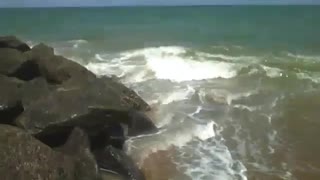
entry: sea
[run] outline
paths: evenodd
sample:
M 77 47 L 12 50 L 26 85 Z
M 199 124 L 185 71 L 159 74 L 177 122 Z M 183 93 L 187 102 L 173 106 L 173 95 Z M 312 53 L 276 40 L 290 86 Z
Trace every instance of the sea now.
M 320 6 L 287 6 L 201 6 L 179 7 L 112 7 L 68 8 L 18 8 L 0 9 L 0 35 L 15 35 L 32 46 L 42 42 L 55 48 L 55 52 L 81 64 L 99 76 L 118 76 L 121 82 L 134 90 L 147 102 L 152 106 L 151 118 L 159 128 L 159 132 L 129 138 L 126 142 L 125 150 L 140 167 L 146 169 L 143 162 L 158 152 L 167 156 L 160 161 L 154 159 L 154 169 L 148 173 L 147 180 L 320 180 L 320 118 Z M 176 172 L 166 172 L 166 168 Z M 157 170 L 163 172 L 152 175 Z

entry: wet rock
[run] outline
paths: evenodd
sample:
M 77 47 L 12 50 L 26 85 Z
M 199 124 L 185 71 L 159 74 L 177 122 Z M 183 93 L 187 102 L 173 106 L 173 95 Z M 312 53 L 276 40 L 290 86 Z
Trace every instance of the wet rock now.
M 30 49 L 30 47 L 25 43 L 17 39 L 16 37 L 12 36 L 2 36 L 4 37 L 0 37 L 0 48 L 10 48 L 18 50 L 22 52 L 29 51 Z
M 50 148 L 37 140 L 30 135 L 20 129 L 11 126 L 5 125 L 0 125 L 0 159 L 1 157 L 0 165 L 0 169 L 1 179 L 6 180 L 44 179 L 57 180 L 74 180 L 75 166 L 74 160 L 70 157 L 54 151 Z
M 90 151 L 90 143 L 88 137 L 88 136 L 84 131 L 79 128 L 74 128 L 66 143 L 65 144 L 61 149 L 61 151 L 70 156 L 74 156 L 76 165 L 75 167 L 76 169 L 75 179 L 78 180 L 98 179 L 101 177 L 100 176 L 95 158 L 91 152 Z
M 111 89 L 109 90 L 118 93 L 118 96 L 121 97 L 121 103 L 126 106 L 136 110 L 144 111 L 148 111 L 152 109 L 151 108 L 136 92 L 129 88 L 125 86 L 121 83 L 111 78 L 107 77 L 103 77 L 98 80 L 101 82 L 102 82 L 105 89 Z
M 14 49 L 6 48 L 0 48 L 0 74 L 9 75 L 13 73 L 27 60 L 25 56 L 19 51 Z
M 23 109 L 22 105 L 20 101 L 20 87 L 24 84 L 20 81 L 14 78 L 9 78 L 5 76 L 0 75 L 0 123 L 9 124 L 11 124 L 18 115 L 22 113 Z
M 134 136 L 139 135 L 143 133 L 155 133 L 157 130 L 156 126 L 153 123 L 143 112 L 135 111 L 130 111 L 129 114 L 129 118 L 130 120 L 128 128 L 128 136 Z
M 30 50 L 21 48 L 22 53 L 14 48 L 20 46 L 12 44 L 6 49 L 0 49 L 0 58 L 2 50 L 5 61 L 0 62 L 0 89 L 0 122 L 17 126 L 21 129 L 0 125 L 0 145 L 3 150 L 0 155 L 7 156 L 4 162 L 0 162 L 0 173 L 5 174 L 5 178 L 16 179 L 58 179 L 93 180 L 100 179 L 96 161 L 97 159 L 104 172 L 108 167 L 110 171 L 116 172 L 115 178 L 132 179 L 144 179 L 143 175 L 133 162 L 121 149 L 127 137 L 156 131 L 157 129 L 148 117 L 144 113 L 150 110 L 150 106 L 136 93 L 113 78 L 107 77 L 98 78 L 84 67 L 77 63 L 60 56 L 54 55 L 54 49 L 41 43 Z M 53 147 L 58 148 L 60 152 L 52 151 Z M 94 157 L 90 151 L 95 151 Z M 12 148 L 12 152 L 7 152 Z M 13 161 L 9 162 L 10 157 Z
M 100 170 L 100 173 L 102 177 L 102 180 L 126 180 L 126 178 L 119 174 L 112 172 Z
M 99 151 L 94 152 L 94 154 L 97 160 L 99 166 L 102 171 L 104 171 L 116 173 L 121 175 L 125 177 L 125 179 L 132 180 L 144 180 L 145 178 L 143 174 L 132 160 L 130 157 L 129 157 L 123 152 L 110 146 L 109 146 L 104 149 Z
M 107 123 L 101 130 L 90 136 L 91 148 L 93 150 L 102 149 L 109 145 L 111 145 L 119 149 L 122 149 L 126 139 L 126 133 L 124 128 L 123 127 L 124 125 L 117 123 Z

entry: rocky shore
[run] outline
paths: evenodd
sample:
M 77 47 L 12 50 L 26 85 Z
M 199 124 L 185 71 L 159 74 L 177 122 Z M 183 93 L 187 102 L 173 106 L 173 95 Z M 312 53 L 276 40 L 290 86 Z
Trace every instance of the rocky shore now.
M 156 131 L 157 129 L 145 113 L 150 110 L 150 106 L 133 91 L 111 77 L 98 77 L 80 65 L 63 57 L 54 54 L 54 49 L 44 44 L 40 44 L 30 48 L 27 44 L 12 36 L 0 37 L 0 159 L 0 172 L 2 180 L 89 180 L 120 179 L 141 180 L 145 179 L 144 175 L 131 159 L 123 151 L 124 142 L 128 137 Z

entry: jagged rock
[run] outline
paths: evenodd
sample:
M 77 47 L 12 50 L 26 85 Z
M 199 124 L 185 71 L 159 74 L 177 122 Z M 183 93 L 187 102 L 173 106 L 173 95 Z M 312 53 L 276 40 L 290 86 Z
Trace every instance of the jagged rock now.
M 30 49 L 30 47 L 25 43 L 17 39 L 16 37 L 12 36 L 3 36 L 5 37 L 0 37 L 0 48 L 10 48 L 18 50 L 22 52 L 29 51 Z
M 1 157 L 0 165 L 0 169 L 1 179 L 6 180 L 30 180 L 39 179 L 62 180 L 60 179 L 69 180 L 75 180 L 75 164 L 73 158 L 66 156 L 61 153 L 53 151 L 51 148 L 43 144 L 22 130 L 11 126 L 5 125 L 0 125 L 0 159 Z
M 47 95 L 40 98 L 29 105 L 16 121 L 17 125 L 27 130 L 31 133 L 39 137 L 47 138 L 55 134 L 66 134 L 73 127 L 77 126 L 82 128 L 88 132 L 90 136 L 95 136 L 106 128 L 115 124 L 125 124 L 129 127 L 129 132 L 136 134 L 156 129 L 152 122 L 137 113 L 133 113 L 145 104 L 140 105 L 135 101 L 126 96 L 127 87 L 123 92 L 122 86 L 107 82 L 103 79 L 99 79 L 85 86 L 68 89 L 61 87 Z M 144 102 L 141 98 L 140 102 Z
M 9 78 L 5 76 L 0 75 L 0 123 L 11 124 L 14 120 L 23 110 L 23 108 L 20 101 L 20 88 L 22 85 L 24 83 L 14 78 Z
M 110 146 L 109 146 L 104 149 L 99 151 L 94 152 L 96 159 L 101 170 L 104 171 L 112 172 L 117 173 L 125 177 L 125 179 L 132 180 L 144 180 L 145 178 L 141 171 L 140 170 L 129 156 L 128 156 L 123 152 Z
M 46 78 L 49 83 L 57 84 L 61 84 L 71 80 L 75 83 L 87 82 L 88 81 L 93 80 L 97 77 L 93 73 L 89 71 L 84 67 L 77 63 L 67 59 L 61 56 L 54 55 L 54 50 L 50 47 L 43 44 L 35 45 L 31 50 L 26 53 L 26 57 L 28 58 L 30 64 L 32 64 L 37 67 L 39 72 L 41 76 Z
M 42 44 L 37 45 L 32 48 L 32 51 L 27 51 L 29 52 L 24 53 L 24 55 L 27 60 L 18 67 L 15 72 L 12 73 L 11 76 L 17 77 L 17 78 L 22 80 L 29 81 L 42 76 L 42 75 L 39 68 L 39 64 L 34 61 L 36 59 L 40 59 L 49 57 L 54 56 L 54 52 L 53 48 L 47 46 L 41 43 Z M 43 77 L 47 78 L 44 76 L 43 76 Z
M 8 157 L 0 164 L 0 173 L 5 174 L 5 178 L 16 179 L 34 179 L 95 180 L 100 178 L 96 162 L 98 159 L 103 169 L 107 167 L 121 175 L 116 175 L 117 178 L 143 180 L 143 176 L 132 160 L 119 150 L 106 146 L 111 145 L 121 150 L 127 136 L 133 136 L 153 132 L 157 129 L 148 117 L 143 113 L 151 109 L 149 105 L 139 97 L 139 95 L 113 78 L 107 77 L 98 78 L 84 67 L 77 63 L 60 56 L 55 56 L 53 48 L 40 44 L 28 50 L 17 42 L 7 45 L 3 45 L 0 37 L 0 61 L 1 60 L 1 50 L 4 58 L 0 65 L 0 81 L 0 123 L 5 123 L 15 125 L 26 131 L 8 126 L 0 125 L 0 155 Z M 60 152 L 53 151 L 50 147 L 58 148 Z M 95 157 L 89 152 L 95 150 Z M 24 53 L 18 52 L 16 46 Z M 13 152 L 8 152 L 10 147 Z M 13 157 L 12 162 L 8 160 Z
M 0 74 L 9 75 L 13 73 L 27 60 L 25 56 L 19 51 L 14 49 L 6 48 L 0 48 Z

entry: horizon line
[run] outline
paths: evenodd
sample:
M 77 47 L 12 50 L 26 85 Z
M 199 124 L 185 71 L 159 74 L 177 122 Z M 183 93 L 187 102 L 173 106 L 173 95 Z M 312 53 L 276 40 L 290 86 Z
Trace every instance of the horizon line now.
M 148 5 L 150 4 L 142 5 L 111 5 L 97 6 L 91 5 L 93 6 L 87 5 L 89 6 L 4 6 L 0 7 L 0 9 L 7 8 L 95 8 L 122 7 L 197 7 L 216 6 L 318 6 L 320 5 L 320 1 L 319 3 L 313 4 L 309 3 L 305 4 L 299 3 L 289 3 L 291 4 L 282 3 L 274 4 L 276 3 L 270 4 L 266 3 L 256 4 L 213 4 L 202 4 L 198 5 L 194 4 L 186 5 Z

